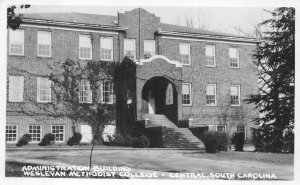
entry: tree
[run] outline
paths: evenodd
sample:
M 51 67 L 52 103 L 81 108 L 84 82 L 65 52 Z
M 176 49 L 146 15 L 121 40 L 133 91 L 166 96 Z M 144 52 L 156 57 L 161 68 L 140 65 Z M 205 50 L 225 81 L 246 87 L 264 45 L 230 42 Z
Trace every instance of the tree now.
M 20 25 L 22 21 L 22 15 L 16 15 L 15 12 L 16 6 L 11 6 L 7 8 L 7 28 L 10 28 L 14 30 L 19 28 Z M 20 9 L 26 9 L 30 7 L 30 5 L 20 5 Z
M 256 54 L 254 55 L 255 63 L 258 67 L 259 70 L 258 77 L 260 81 L 259 94 L 251 95 L 247 101 L 249 103 L 255 103 L 256 107 L 259 111 L 261 117 L 254 119 L 255 123 L 259 126 L 257 131 L 262 135 L 262 141 L 268 144 L 272 152 L 287 150 L 293 153 L 294 139 L 294 94 L 295 72 L 295 9 L 286 7 L 282 8 L 278 8 L 271 12 L 273 17 L 261 23 L 260 26 L 265 26 L 269 29 L 263 34 L 263 42 L 258 45 Z M 285 148 L 289 145 L 289 149 Z

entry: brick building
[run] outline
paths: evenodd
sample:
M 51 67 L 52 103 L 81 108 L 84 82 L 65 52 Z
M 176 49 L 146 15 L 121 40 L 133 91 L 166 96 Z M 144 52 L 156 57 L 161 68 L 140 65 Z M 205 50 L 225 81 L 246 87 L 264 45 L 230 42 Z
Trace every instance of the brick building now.
M 242 101 L 249 95 L 258 91 L 257 69 L 252 60 L 251 56 L 255 50 L 258 42 L 256 39 L 221 33 L 161 23 L 159 17 L 139 8 L 128 12 L 120 13 L 116 16 L 98 15 L 78 13 L 60 13 L 26 14 L 19 29 L 15 31 L 8 30 L 8 74 L 6 143 L 14 143 L 25 133 L 31 134 L 33 139 L 32 143 L 39 142 L 46 133 L 55 133 L 57 142 L 66 142 L 68 138 L 72 136 L 72 125 L 69 119 L 55 119 L 41 115 L 30 116 L 19 113 L 17 106 L 21 104 L 25 107 L 34 105 L 28 103 L 29 99 L 39 104 L 46 104 L 51 103 L 51 82 L 41 76 L 48 70 L 47 64 L 69 58 L 76 61 L 101 60 L 119 62 L 126 56 L 131 58 L 137 63 L 136 88 L 133 106 L 136 110 L 136 121 L 149 120 L 151 124 L 146 126 L 150 128 L 162 126 L 173 128 L 174 134 L 187 133 L 177 127 L 196 128 L 201 132 L 209 130 L 231 133 L 237 131 L 245 132 L 245 138 L 250 139 L 251 119 L 256 117 L 257 113 L 253 111 L 253 105 L 246 104 Z M 114 103 L 112 85 L 110 81 L 104 81 L 102 87 L 102 103 Z M 88 141 L 91 137 L 91 129 L 85 123 L 79 123 L 75 129 L 83 134 L 83 141 Z M 87 103 L 91 100 L 85 91 L 88 86 L 88 82 L 83 82 L 79 97 L 82 103 Z M 28 73 L 35 74 L 40 77 L 31 77 Z

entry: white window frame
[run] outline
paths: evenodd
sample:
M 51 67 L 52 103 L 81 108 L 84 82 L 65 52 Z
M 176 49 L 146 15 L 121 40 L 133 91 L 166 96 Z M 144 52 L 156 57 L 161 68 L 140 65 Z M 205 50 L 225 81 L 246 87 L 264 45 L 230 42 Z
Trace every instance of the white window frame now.
M 24 100 L 24 77 L 22 76 L 9 76 L 9 102 L 23 102 Z M 19 78 L 19 79 L 21 82 L 21 86 L 19 87 L 12 87 L 12 78 Z M 16 90 L 14 91 L 20 91 L 21 94 L 19 98 L 13 97 L 12 96 L 13 92 L 12 94 L 12 91 Z
M 15 30 L 9 29 L 9 55 L 24 56 L 24 40 L 25 42 L 24 35 L 24 30 L 20 30 L 20 29 Z M 23 38 L 21 42 L 16 42 L 12 43 L 11 41 L 11 37 L 13 36 L 12 32 L 22 32 L 21 35 L 22 33 Z M 21 46 L 22 48 L 22 53 L 15 53 L 11 52 L 12 45 L 23 45 Z
M 247 137 L 246 131 L 247 133 L 246 129 L 246 125 L 237 125 L 237 132 L 242 133 L 242 131 L 239 131 L 238 127 L 244 127 L 244 133 L 243 131 L 244 134 L 244 138 L 246 141 Z
M 208 67 L 216 67 L 216 50 L 215 45 L 210 44 L 206 44 L 208 45 L 205 45 L 205 66 Z M 207 47 L 212 47 L 213 49 L 213 56 L 207 56 L 206 53 Z M 208 65 L 207 62 L 207 57 L 213 57 L 213 60 L 214 64 L 212 65 Z
M 218 131 L 218 127 L 224 127 L 225 128 L 224 132 L 226 132 L 227 130 L 227 125 L 216 125 L 216 131 L 218 132 L 222 132 L 224 131 Z
M 205 97 L 206 106 L 217 106 L 217 88 L 216 84 L 206 84 L 205 93 L 206 96 Z M 215 98 L 215 103 L 213 104 L 207 104 L 207 95 L 208 97 L 207 92 L 207 88 L 206 90 L 207 86 L 213 86 L 215 91 L 215 95 L 213 96 L 215 96 L 214 100 Z
M 183 98 L 184 94 L 182 93 L 182 105 L 185 106 L 192 106 L 192 84 L 190 83 L 182 83 L 182 90 L 184 85 L 188 85 L 189 87 L 189 94 L 190 98 L 189 96 L 190 102 L 189 104 L 184 104 L 183 101 L 184 99 Z M 183 90 L 181 91 L 183 92 Z
M 14 124 L 6 124 L 6 133 L 5 137 L 6 143 L 17 143 L 18 139 L 18 125 Z M 8 131 L 7 126 L 16 126 L 16 134 L 15 132 L 16 136 L 15 140 L 11 141 L 7 141 L 7 134 L 10 134 L 8 133 L 7 133 L 7 129 Z M 11 129 L 9 130 L 14 130 L 12 129 Z
M 51 49 L 52 41 L 52 33 L 48 31 L 37 31 L 37 56 L 40 57 L 51 57 L 51 53 L 52 47 Z M 50 35 L 50 38 L 49 43 L 50 41 L 49 48 L 49 55 L 44 55 L 40 54 L 39 44 L 40 45 L 39 41 L 40 43 L 39 38 L 39 34 L 40 34 L 42 33 L 46 33 Z
M 43 133 L 42 125 L 31 124 L 33 125 L 28 125 L 28 134 L 32 135 L 31 136 L 31 143 L 37 143 L 41 142 Z M 30 133 L 30 126 L 40 126 L 40 135 L 39 139 L 41 140 L 37 141 L 33 141 L 32 138 L 33 140 L 32 134 L 33 134 L 35 133 Z
M 112 81 L 102 81 L 101 84 L 101 103 L 106 104 L 113 104 L 114 102 L 114 94 L 113 87 L 114 85 Z M 111 87 L 109 88 L 112 88 L 111 91 L 104 91 L 104 83 L 107 83 L 105 82 L 111 83 Z M 109 102 L 105 102 L 104 93 L 110 93 L 110 95 L 111 101 Z
M 135 61 L 136 59 L 136 43 L 135 39 L 125 38 L 124 40 L 124 57 L 128 55 L 126 55 L 126 51 L 128 51 L 133 52 L 130 50 L 126 50 L 125 46 L 127 45 L 125 43 L 131 41 L 133 42 L 134 49 L 133 54 L 134 52 L 133 56 L 134 55 L 133 57 L 135 57 L 131 60 Z
M 229 49 L 229 53 L 230 65 L 229 63 L 230 67 L 231 68 L 240 68 L 239 53 L 239 48 L 235 47 L 230 47 Z M 235 49 L 236 51 L 236 53 L 237 57 L 236 55 L 237 63 L 237 67 L 232 67 L 231 64 L 232 62 L 231 61 L 232 57 L 230 55 L 230 51 L 231 49 Z M 233 59 L 235 59 L 234 57 Z
M 102 60 L 109 61 L 113 61 L 113 52 L 114 54 L 113 50 L 114 51 L 113 47 L 114 49 L 113 44 L 114 46 L 114 41 L 113 37 L 109 37 L 109 36 L 107 37 L 100 37 L 100 59 Z M 102 40 L 104 39 L 109 39 L 111 42 L 111 48 L 104 48 L 102 45 L 103 41 Z M 107 51 L 105 50 L 111 50 L 111 57 L 109 58 L 104 57 L 107 56 L 105 55 L 106 53 L 103 54 L 104 56 L 103 58 L 102 55 L 102 53 L 105 52 Z M 105 51 L 103 51 L 104 49 Z
M 51 102 L 51 87 L 52 83 L 51 80 L 50 80 L 47 78 L 41 77 L 37 77 L 37 102 L 40 103 L 47 103 Z M 49 95 L 49 100 L 41 100 L 41 90 L 47 91 L 49 94 L 47 96 Z M 49 89 L 41 89 L 41 80 L 47 80 L 47 83 L 49 83 L 48 85 L 50 86 Z
M 241 104 L 241 86 L 239 85 L 231 85 L 230 88 L 230 102 L 231 106 L 240 106 Z M 238 102 L 240 103 L 236 104 L 232 104 L 231 97 L 232 99 L 231 95 L 232 97 L 231 91 L 231 87 L 238 87 Z
M 79 95 L 78 93 L 79 97 L 78 97 L 79 99 L 79 103 L 92 103 L 92 90 L 90 88 L 90 82 L 87 80 L 81 80 L 79 86 Z M 88 89 L 85 89 L 83 83 L 86 82 L 88 83 L 87 88 Z M 85 98 L 88 100 L 84 101 L 84 99 Z M 88 94 L 85 94 L 86 93 Z
M 179 48 L 180 62 L 182 65 L 190 66 L 191 65 L 191 61 L 190 48 L 190 43 L 179 43 Z M 185 46 L 184 45 L 188 46 L 188 61 L 189 63 L 188 64 L 184 64 L 183 62 L 184 58 L 183 59 L 182 55 L 187 55 L 185 54 L 181 54 L 181 49 L 180 51 L 181 46 Z
M 92 53 L 93 48 L 91 39 L 91 35 L 83 34 L 79 34 L 79 51 L 78 49 L 79 53 L 78 52 L 79 56 L 79 59 L 82 60 L 92 60 L 92 56 L 93 52 Z M 89 57 L 82 57 L 81 54 L 81 48 L 88 48 L 90 49 L 90 53 Z M 83 43 L 81 43 L 81 39 L 80 38 L 82 37 L 86 37 L 88 38 L 90 42 L 89 45 L 90 43 L 89 47 L 85 47 L 81 45 L 83 45 Z
M 56 143 L 60 143 L 65 142 L 65 125 L 63 125 L 59 124 L 59 125 L 54 124 L 52 125 L 51 126 L 51 132 L 54 136 L 55 135 L 55 141 Z M 57 126 L 63 126 L 63 140 L 62 141 L 58 141 L 56 140 L 57 138 L 55 134 L 57 134 L 58 133 L 53 133 L 53 125 L 54 127 Z
M 146 59 L 150 58 L 155 55 L 156 51 L 155 50 L 155 40 L 144 40 L 144 59 Z M 147 42 L 152 44 L 153 46 L 152 51 L 147 51 L 145 50 L 145 46 Z M 149 54 L 150 56 L 151 57 L 148 56 Z

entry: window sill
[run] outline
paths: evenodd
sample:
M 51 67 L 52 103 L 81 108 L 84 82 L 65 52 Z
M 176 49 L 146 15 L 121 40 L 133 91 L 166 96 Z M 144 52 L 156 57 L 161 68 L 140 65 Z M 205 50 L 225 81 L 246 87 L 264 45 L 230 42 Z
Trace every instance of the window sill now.
M 92 61 L 92 59 L 87 59 L 79 58 L 80 61 Z
M 51 56 L 37 56 L 37 58 L 46 59 L 53 59 L 53 57 Z
M 189 107 L 194 106 L 191 104 L 182 104 L 182 106 Z
M 205 67 L 210 68 L 216 68 L 216 66 L 210 66 L 206 65 Z
M 240 67 L 230 67 L 230 69 L 240 69 Z
M 217 107 L 217 104 L 213 105 L 206 105 L 206 107 Z
M 24 54 L 7 54 L 10 56 L 22 57 L 26 57 L 25 56 Z
M 22 100 L 23 101 L 14 101 L 8 100 L 9 103 L 26 103 Z
M 231 105 L 231 107 L 240 107 L 242 105 L 238 104 L 240 105 Z

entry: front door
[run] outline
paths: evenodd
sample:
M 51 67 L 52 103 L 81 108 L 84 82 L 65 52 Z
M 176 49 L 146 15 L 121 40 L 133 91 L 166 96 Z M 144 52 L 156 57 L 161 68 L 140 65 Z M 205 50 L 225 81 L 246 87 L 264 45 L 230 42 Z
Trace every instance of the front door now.
M 149 103 L 148 101 L 149 114 L 155 114 L 155 98 L 153 97 L 155 97 L 152 91 L 150 89 L 149 94 Z

